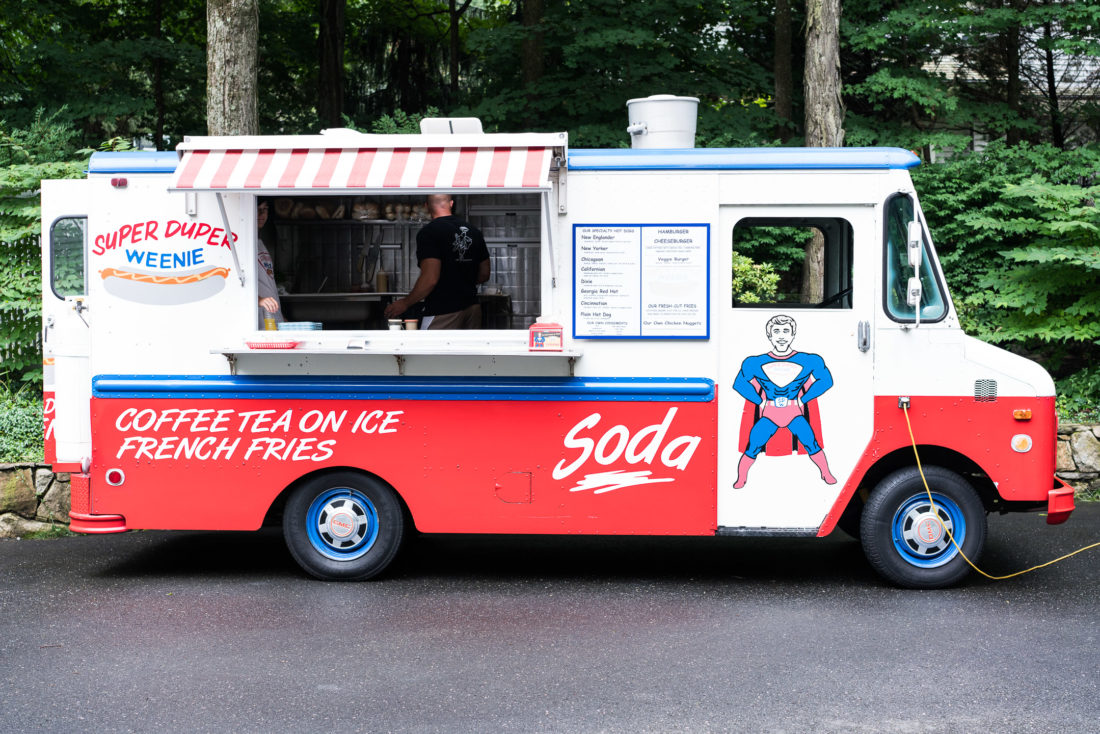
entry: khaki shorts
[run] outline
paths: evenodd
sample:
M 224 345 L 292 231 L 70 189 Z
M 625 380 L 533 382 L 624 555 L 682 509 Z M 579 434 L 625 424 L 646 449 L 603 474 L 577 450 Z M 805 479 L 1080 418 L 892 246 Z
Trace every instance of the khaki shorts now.
M 474 304 L 460 311 L 424 317 L 422 328 L 434 330 L 441 329 L 480 329 L 482 324 L 482 313 L 480 304 Z

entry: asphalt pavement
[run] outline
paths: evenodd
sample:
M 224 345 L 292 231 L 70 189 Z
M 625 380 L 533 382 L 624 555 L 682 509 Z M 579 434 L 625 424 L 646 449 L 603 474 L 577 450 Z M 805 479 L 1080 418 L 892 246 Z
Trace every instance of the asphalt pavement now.
M 0 731 L 429 732 L 1100 732 L 1100 548 L 1015 580 L 994 583 L 973 575 L 960 587 L 942 591 L 907 591 L 888 587 L 871 572 L 857 543 L 838 532 L 826 539 L 489 537 L 428 536 L 414 537 L 382 580 L 362 583 L 319 582 L 306 577 L 292 561 L 279 533 L 157 532 L 33 541 L 0 540 Z M 1039 515 L 992 516 L 984 567 L 998 575 L 1038 563 L 1100 539 L 1100 503 L 1081 506 L 1065 526 L 1049 527 Z

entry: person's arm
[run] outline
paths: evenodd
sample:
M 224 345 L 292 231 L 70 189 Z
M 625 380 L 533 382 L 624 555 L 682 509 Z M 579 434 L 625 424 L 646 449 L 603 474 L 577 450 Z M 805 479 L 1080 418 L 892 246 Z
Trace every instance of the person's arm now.
M 436 258 L 426 258 L 420 261 L 420 273 L 412 289 L 408 295 L 389 304 L 385 309 L 385 316 L 389 318 L 399 316 L 405 312 L 411 306 L 421 301 L 429 295 L 438 283 L 441 271 L 442 261 Z
M 491 273 L 491 259 L 484 259 L 479 265 L 477 276 L 477 283 L 479 284 L 484 283 L 489 280 Z

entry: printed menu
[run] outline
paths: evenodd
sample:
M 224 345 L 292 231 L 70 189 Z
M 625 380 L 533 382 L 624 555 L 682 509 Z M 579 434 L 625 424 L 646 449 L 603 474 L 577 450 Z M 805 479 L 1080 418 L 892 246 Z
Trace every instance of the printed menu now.
M 660 225 L 574 225 L 574 336 L 580 338 L 708 338 L 708 280 L 709 226 L 701 224 L 664 224 Z

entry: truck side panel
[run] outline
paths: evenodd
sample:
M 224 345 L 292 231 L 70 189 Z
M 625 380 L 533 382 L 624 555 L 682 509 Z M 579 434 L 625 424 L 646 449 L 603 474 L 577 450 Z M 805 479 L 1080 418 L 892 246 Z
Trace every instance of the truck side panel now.
M 508 384 L 463 381 L 477 396 L 440 395 L 440 384 L 377 384 L 372 392 L 329 399 L 339 387 L 330 381 L 295 381 L 293 391 L 242 398 L 243 390 L 215 390 L 201 384 L 162 398 L 124 390 L 92 400 L 96 442 L 93 469 L 92 512 L 125 516 L 128 528 L 256 529 L 279 492 L 304 475 L 335 467 L 353 467 L 378 476 L 396 489 L 408 506 L 418 529 L 428 532 L 570 533 L 702 535 L 715 532 L 717 447 L 714 385 L 707 380 L 682 380 L 628 399 L 600 397 L 587 388 L 572 390 L 577 381 L 550 379 L 534 394 L 504 397 Z M 602 392 L 638 383 L 632 380 L 598 382 Z M 114 487 L 105 480 L 120 469 L 126 480 Z M 696 396 L 672 398 L 687 383 Z M 129 386 L 147 390 L 154 381 Z

